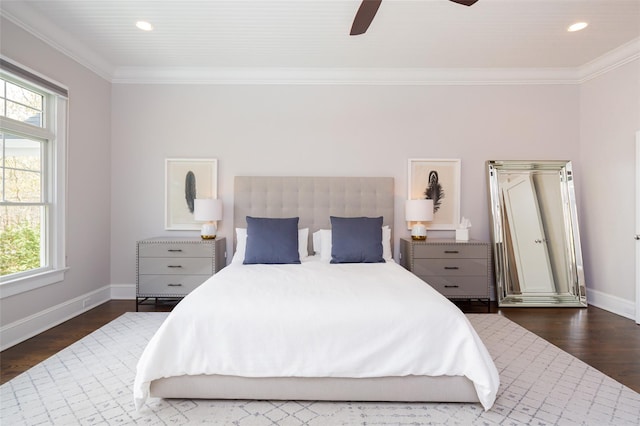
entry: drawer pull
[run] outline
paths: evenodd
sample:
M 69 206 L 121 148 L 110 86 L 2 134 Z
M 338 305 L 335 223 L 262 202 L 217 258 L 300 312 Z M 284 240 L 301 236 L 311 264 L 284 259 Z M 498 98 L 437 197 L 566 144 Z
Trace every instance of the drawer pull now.
M 448 288 L 459 288 L 459 285 L 446 285 L 443 287 Z
M 168 252 L 181 252 L 184 250 L 180 249 L 168 249 Z
M 170 287 L 180 287 L 183 285 L 180 283 L 168 283 L 170 284 L 166 284 Z
M 457 254 L 460 252 L 457 250 L 445 250 L 444 253 L 449 254 Z
M 453 267 L 445 266 L 444 269 L 447 270 L 457 270 L 460 268 L 458 267 Z
M 168 265 L 168 268 L 182 268 L 182 265 Z

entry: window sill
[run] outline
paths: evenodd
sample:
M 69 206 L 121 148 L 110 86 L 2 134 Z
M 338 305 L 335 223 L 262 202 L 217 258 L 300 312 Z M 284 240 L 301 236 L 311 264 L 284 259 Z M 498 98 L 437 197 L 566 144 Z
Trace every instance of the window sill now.
M 65 268 L 48 271 L 33 275 L 18 278 L 8 281 L 0 283 L 0 299 L 2 299 L 39 288 L 62 281 L 64 280 L 65 272 L 70 268 L 66 267 Z

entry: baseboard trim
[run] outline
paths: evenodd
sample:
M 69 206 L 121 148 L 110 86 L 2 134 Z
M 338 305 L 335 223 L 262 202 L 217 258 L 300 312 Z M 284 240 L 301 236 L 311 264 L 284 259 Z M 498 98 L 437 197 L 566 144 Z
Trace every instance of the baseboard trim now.
M 608 311 L 621 316 L 631 319 L 635 321 L 635 302 L 595 290 L 591 289 L 587 289 L 587 298 L 589 305 L 591 305 Z
M 81 314 L 111 299 L 111 286 L 108 285 L 101 288 L 85 294 L 32 315 L 9 324 L 0 327 L 0 351 L 4 350 L 28 339 Z

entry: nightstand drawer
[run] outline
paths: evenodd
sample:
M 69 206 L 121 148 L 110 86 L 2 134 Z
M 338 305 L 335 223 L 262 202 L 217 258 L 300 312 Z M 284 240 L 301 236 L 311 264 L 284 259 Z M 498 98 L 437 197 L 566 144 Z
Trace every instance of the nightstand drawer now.
M 474 297 L 483 298 L 487 297 L 488 285 L 486 275 L 481 276 L 462 276 L 454 277 L 432 276 L 418 276 L 423 280 L 446 297 Z
M 170 295 L 182 296 L 186 295 L 196 288 L 210 277 L 207 275 L 140 275 L 139 280 L 138 296 L 153 295 L 153 296 Z
M 434 258 L 478 258 L 482 259 L 487 257 L 487 247 L 484 245 L 476 245 L 454 244 L 450 245 L 444 244 L 437 244 L 427 245 L 415 244 L 413 248 L 413 253 L 414 259 L 425 258 L 433 259 Z
M 479 259 L 414 259 L 412 271 L 419 276 L 472 276 L 479 275 L 487 277 L 488 265 L 486 257 Z
M 148 299 L 156 299 L 154 303 L 163 298 L 180 298 L 185 296 L 226 265 L 226 238 L 207 239 L 182 237 L 157 237 L 143 240 L 137 242 L 137 266 L 136 309 Z
M 444 296 L 453 299 L 477 299 L 489 301 L 491 297 L 490 288 L 493 263 L 489 243 L 473 240 L 466 242 L 462 242 L 449 239 L 428 239 L 424 241 L 416 241 L 406 238 L 400 238 L 400 257 L 401 265 L 409 270 Z
M 139 260 L 139 275 L 151 274 L 190 275 L 205 275 L 210 276 L 214 274 L 212 258 L 141 258 Z
M 212 258 L 214 251 L 214 246 L 205 244 L 183 243 L 175 242 L 177 243 L 151 243 L 139 244 L 139 257 L 143 258 L 148 257 L 162 257 L 177 258 L 184 257 L 207 258 Z

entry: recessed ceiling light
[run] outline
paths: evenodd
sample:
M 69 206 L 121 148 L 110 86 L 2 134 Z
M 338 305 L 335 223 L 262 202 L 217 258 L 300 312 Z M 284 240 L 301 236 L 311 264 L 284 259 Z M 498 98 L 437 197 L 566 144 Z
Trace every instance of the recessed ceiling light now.
M 579 31 L 587 27 L 588 25 L 588 23 L 584 22 L 577 22 L 568 27 L 567 31 L 572 32 Z
M 145 21 L 137 21 L 136 23 L 136 27 L 140 29 L 145 31 L 149 31 L 153 30 L 153 27 L 149 22 Z

